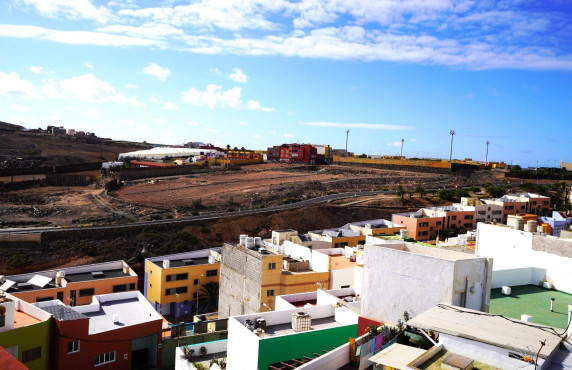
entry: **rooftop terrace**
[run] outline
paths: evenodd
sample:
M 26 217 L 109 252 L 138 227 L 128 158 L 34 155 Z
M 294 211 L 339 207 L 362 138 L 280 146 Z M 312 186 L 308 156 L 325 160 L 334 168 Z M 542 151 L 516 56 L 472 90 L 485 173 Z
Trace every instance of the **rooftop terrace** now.
M 490 313 L 498 314 L 516 319 L 520 319 L 522 314 L 527 314 L 532 316 L 535 323 L 546 325 L 558 328 L 565 329 L 567 325 L 567 305 L 572 303 L 572 295 L 562 292 L 554 290 L 549 290 L 539 286 L 531 285 L 511 286 L 511 295 L 507 296 L 503 295 L 500 288 L 491 290 Z M 550 312 L 550 299 L 555 297 L 554 306 L 554 312 Z

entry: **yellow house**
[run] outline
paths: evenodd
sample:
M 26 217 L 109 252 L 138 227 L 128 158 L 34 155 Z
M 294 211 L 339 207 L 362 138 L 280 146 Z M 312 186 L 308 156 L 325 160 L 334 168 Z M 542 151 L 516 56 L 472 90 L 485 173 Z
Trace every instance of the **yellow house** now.
M 150 258 L 145 260 L 145 281 L 144 294 L 159 313 L 176 317 L 197 314 L 198 310 L 197 302 L 201 287 L 205 284 L 211 282 L 219 282 L 221 257 L 219 248 L 208 249 Z
M 367 235 L 391 235 L 401 232 L 399 231 L 406 228 L 402 225 L 396 224 L 390 221 L 381 219 L 350 223 L 338 228 L 334 228 L 311 231 L 308 232 L 308 236 L 311 241 L 321 241 L 331 243 L 331 247 L 342 248 L 346 246 L 354 247 L 360 244 L 364 244 Z

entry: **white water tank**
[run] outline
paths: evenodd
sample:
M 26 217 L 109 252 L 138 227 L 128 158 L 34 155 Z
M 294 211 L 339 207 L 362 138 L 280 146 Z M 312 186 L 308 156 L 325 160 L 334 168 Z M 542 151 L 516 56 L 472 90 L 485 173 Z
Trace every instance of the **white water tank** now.
M 534 220 L 529 220 L 526 225 L 526 231 L 531 232 L 537 232 L 538 226 L 538 222 Z
M 249 235 L 245 235 L 243 234 L 239 236 L 239 244 L 244 246 L 245 245 L 246 239 L 248 236 Z
M 408 238 L 408 233 L 407 229 L 401 229 L 400 232 L 400 238 L 404 240 Z
M 119 323 L 119 314 L 113 314 L 112 319 L 113 317 L 113 323 L 115 324 Z
M 254 242 L 255 246 L 260 246 L 262 243 L 262 238 L 260 237 L 254 237 Z
M 254 238 L 252 237 L 248 237 L 245 239 L 245 243 L 244 246 L 248 248 L 250 248 L 254 247 Z
M 163 268 L 165 269 L 170 268 L 170 260 L 163 260 Z
M 62 286 L 62 280 L 65 276 L 65 272 L 63 271 L 57 271 L 56 274 L 55 282 L 57 286 Z

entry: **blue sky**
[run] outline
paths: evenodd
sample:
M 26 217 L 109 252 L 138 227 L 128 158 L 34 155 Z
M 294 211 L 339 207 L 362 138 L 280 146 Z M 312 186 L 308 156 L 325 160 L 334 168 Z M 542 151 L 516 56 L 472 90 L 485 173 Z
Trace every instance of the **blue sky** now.
M 486 140 L 490 140 L 489 160 L 526 165 L 557 166 L 560 160 L 572 161 L 570 152 L 572 109 L 572 3 L 567 1 L 323 0 L 215 0 L 181 1 L 7 0 L 0 2 L 0 120 L 32 127 L 44 127 L 51 124 L 89 131 L 104 137 L 172 144 L 197 141 L 257 149 L 286 142 L 323 143 L 339 149 L 345 147 L 345 130 L 350 129 L 348 150 L 361 154 L 398 154 L 404 138 L 404 156 L 449 158 L 450 129 L 456 130 L 452 157 L 485 160 Z

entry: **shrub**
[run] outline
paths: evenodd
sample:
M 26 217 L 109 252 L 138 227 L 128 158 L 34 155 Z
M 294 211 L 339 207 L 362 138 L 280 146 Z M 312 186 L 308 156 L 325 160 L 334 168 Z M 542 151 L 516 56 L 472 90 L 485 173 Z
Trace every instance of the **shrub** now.
M 438 191 L 437 195 L 440 199 L 445 200 L 452 200 L 454 195 L 454 192 L 451 190 L 447 189 L 443 189 Z
M 193 199 L 191 203 L 192 207 L 197 208 L 201 208 L 202 206 L 202 200 L 200 199 Z
M 6 262 L 9 267 L 16 268 L 23 267 L 28 265 L 32 262 L 29 256 L 25 254 L 14 254 L 8 258 Z
M 177 233 L 177 238 L 181 240 L 185 241 L 189 243 L 196 243 L 198 242 L 198 238 L 192 234 L 186 231 L 182 230 Z

